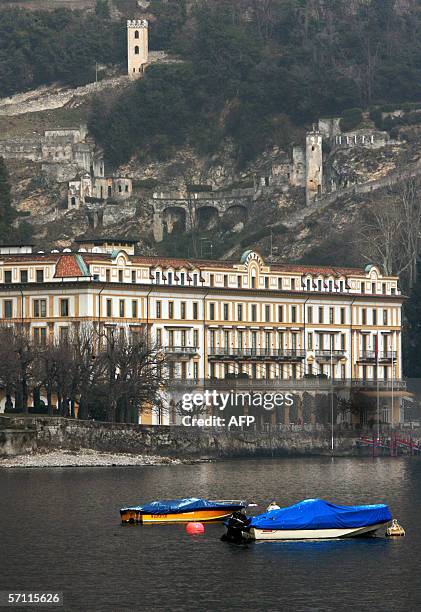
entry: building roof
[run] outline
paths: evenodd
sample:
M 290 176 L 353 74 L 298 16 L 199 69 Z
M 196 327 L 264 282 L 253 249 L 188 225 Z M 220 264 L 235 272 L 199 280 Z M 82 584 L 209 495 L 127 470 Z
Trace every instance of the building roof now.
M 81 255 L 77 254 L 63 254 L 57 262 L 54 277 L 57 278 L 72 278 L 90 276 L 89 271 Z

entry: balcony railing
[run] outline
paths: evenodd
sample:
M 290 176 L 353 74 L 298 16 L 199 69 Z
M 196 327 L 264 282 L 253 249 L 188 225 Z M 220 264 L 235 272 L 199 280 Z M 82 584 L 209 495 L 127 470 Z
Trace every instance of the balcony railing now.
M 195 355 L 198 353 L 198 347 L 194 346 L 170 346 L 162 348 L 168 356 L 181 357 L 187 357 Z
M 378 362 L 389 362 L 396 361 L 396 351 L 378 351 Z M 358 359 L 359 362 L 375 362 L 377 358 L 376 357 L 376 351 L 372 350 L 363 350 L 360 355 Z
M 270 378 L 219 378 L 197 379 L 172 379 L 169 384 L 171 388 L 189 388 L 198 387 L 206 389 L 242 389 L 257 390 L 261 389 L 284 390 L 296 391 L 310 389 L 318 389 L 328 391 L 332 389 L 351 389 L 355 390 L 360 389 L 375 391 L 377 388 L 377 382 L 375 379 L 371 380 L 345 379 L 334 379 L 318 377 L 310 378 L 268 379 Z M 405 390 L 407 386 L 405 380 L 397 379 L 399 380 L 379 380 L 378 385 L 379 391 L 392 390 L 396 391 Z
M 345 355 L 346 351 L 345 349 L 337 350 L 332 350 L 316 349 L 315 353 L 316 359 L 320 361 L 324 361 L 337 360 L 343 358 Z
M 249 360 L 294 361 L 305 359 L 305 351 L 297 349 L 256 348 L 241 348 L 219 347 L 208 347 L 208 358 L 212 360 L 218 359 L 225 360 Z

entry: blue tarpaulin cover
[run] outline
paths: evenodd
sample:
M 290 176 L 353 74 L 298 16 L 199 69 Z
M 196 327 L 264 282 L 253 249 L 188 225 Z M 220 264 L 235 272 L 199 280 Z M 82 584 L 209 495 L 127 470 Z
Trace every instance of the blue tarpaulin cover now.
M 291 506 L 268 512 L 252 517 L 250 526 L 260 529 L 293 530 L 344 528 L 355 528 L 390 521 L 392 517 L 387 505 L 383 504 L 356 506 L 340 506 L 318 499 L 308 499 Z
M 138 506 L 132 506 L 129 508 L 122 509 L 122 511 L 129 509 L 134 510 L 148 514 L 160 514 L 177 513 L 190 512 L 203 509 L 231 509 L 233 512 L 245 507 L 248 503 L 240 501 L 212 501 L 200 498 L 187 498 L 185 499 L 161 500 Z

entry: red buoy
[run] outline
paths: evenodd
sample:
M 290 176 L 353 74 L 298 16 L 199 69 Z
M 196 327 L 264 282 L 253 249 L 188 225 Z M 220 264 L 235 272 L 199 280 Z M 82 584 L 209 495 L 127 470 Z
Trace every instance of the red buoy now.
M 204 534 L 205 530 L 204 525 L 200 522 L 188 522 L 186 526 L 186 532 L 190 535 L 195 535 Z

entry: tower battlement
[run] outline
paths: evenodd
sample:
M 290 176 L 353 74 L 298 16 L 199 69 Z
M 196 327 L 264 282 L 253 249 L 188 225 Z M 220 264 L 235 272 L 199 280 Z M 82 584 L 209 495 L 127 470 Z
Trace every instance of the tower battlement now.
M 133 20 L 127 20 L 127 27 L 130 28 L 148 28 L 148 21 L 145 19 L 135 19 Z

